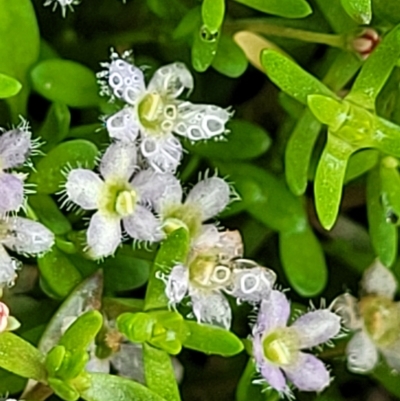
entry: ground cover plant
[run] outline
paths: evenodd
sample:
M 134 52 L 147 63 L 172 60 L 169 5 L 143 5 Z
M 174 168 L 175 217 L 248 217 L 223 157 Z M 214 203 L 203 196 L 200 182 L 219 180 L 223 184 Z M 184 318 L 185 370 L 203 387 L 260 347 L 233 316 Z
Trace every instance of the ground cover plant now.
M 0 396 L 5 400 L 48 401 L 186 401 L 366 400 L 385 401 L 400 399 L 400 327 L 398 233 L 400 213 L 400 4 L 393 0 L 0 0 L 0 323 Z

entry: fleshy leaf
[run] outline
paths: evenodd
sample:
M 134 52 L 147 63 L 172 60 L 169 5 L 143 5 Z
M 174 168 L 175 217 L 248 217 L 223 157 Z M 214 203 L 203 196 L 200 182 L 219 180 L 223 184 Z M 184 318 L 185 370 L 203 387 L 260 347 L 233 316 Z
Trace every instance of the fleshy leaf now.
M 391 157 L 386 157 L 381 161 L 380 170 L 381 185 L 382 197 L 384 198 L 384 202 L 396 215 L 396 216 L 400 217 L 400 177 L 398 169 L 399 164 L 397 160 Z
M 345 176 L 344 182 L 346 183 L 362 175 L 369 170 L 375 166 L 378 161 L 379 157 L 379 151 L 372 149 L 366 149 L 357 152 L 351 156 L 348 164 Z
M 8 75 L 0 73 L 0 99 L 8 98 L 14 96 L 18 94 L 22 88 L 22 84 L 19 81 L 12 77 Z
M 225 11 L 225 0 L 203 0 L 201 8 L 202 15 L 202 19 L 205 26 L 211 33 L 216 33 L 220 28 L 223 22 Z
M 288 18 L 302 18 L 312 13 L 312 10 L 308 3 L 304 0 L 240 0 L 235 0 L 238 2 L 243 4 L 247 6 L 263 12 L 280 16 Z
M 364 24 L 366 25 L 370 23 L 372 16 L 372 9 L 371 0 L 341 0 L 341 4 L 351 18 L 360 24 Z

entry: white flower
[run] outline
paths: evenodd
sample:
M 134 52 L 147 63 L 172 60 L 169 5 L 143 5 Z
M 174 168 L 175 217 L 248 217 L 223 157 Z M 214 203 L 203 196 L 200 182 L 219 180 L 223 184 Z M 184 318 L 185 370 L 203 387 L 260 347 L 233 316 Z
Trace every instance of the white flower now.
M 72 11 L 73 11 L 73 7 L 74 5 L 78 5 L 80 2 L 80 0 L 46 0 L 44 4 L 44 6 L 48 6 L 53 4 L 53 11 L 56 9 L 58 5 L 61 7 L 61 12 L 63 17 L 67 16 L 66 15 L 67 8 L 68 8 Z
M 229 231 L 219 232 L 214 225 L 203 225 L 201 234 L 194 241 L 186 263 L 177 265 L 173 267 L 168 277 L 163 279 L 167 282 L 165 291 L 171 306 L 175 307 L 187 294 L 191 299 L 193 313 L 199 322 L 204 322 L 221 326 L 229 329 L 231 322 L 231 310 L 229 304 L 222 291 L 232 295 L 243 301 L 254 302 L 260 302 L 263 298 L 268 296 L 276 280 L 276 275 L 271 270 L 257 265 L 253 262 L 242 259 L 235 260 L 243 255 L 243 247 L 241 237 L 238 231 Z
M 191 91 L 193 87 L 193 77 L 184 64 L 178 62 L 161 67 L 154 74 L 146 89 L 143 71 L 129 62 L 129 53 L 125 53 L 121 58 L 117 53 L 111 53 L 111 62 L 101 64 L 107 69 L 98 74 L 101 86 L 101 94 L 106 95 L 120 99 L 126 103 L 125 108 L 108 118 L 106 122 L 107 128 L 111 137 L 124 141 L 135 141 L 140 132 L 140 148 L 141 152 L 151 166 L 159 172 L 174 172 L 179 164 L 182 157 L 182 147 L 180 141 L 174 137 L 173 133 L 188 138 L 192 141 L 202 140 L 220 136 L 226 132 L 225 125 L 231 115 L 227 110 L 211 105 L 196 104 L 176 99 L 186 90 Z
M 6 247 L 19 254 L 36 255 L 40 255 L 50 250 L 54 243 L 54 234 L 40 223 L 25 218 L 17 217 L 9 217 L 5 219 L 0 219 L 0 288 L 7 286 L 13 285 L 17 276 L 16 271 L 19 266 L 19 262 L 9 256 L 5 248 Z
M 154 196 L 161 196 L 165 187 L 161 182 L 159 174 L 151 170 L 137 171 L 136 158 L 136 146 L 132 143 L 117 142 L 111 145 L 103 155 L 100 166 L 100 172 L 103 179 L 90 170 L 80 168 L 71 170 L 68 175 L 65 187 L 65 192 L 68 200 L 78 205 L 85 210 L 98 210 L 91 218 L 87 234 L 87 242 L 91 256 L 96 259 L 112 255 L 120 244 L 122 239 L 121 222 L 129 236 L 136 240 L 152 242 L 160 241 L 163 237 L 160 222 L 146 206 L 154 201 Z M 171 178 L 168 174 L 164 181 L 165 185 Z
M 8 306 L 2 302 L 0 302 L 0 333 L 7 331 L 11 331 L 15 330 L 20 327 L 20 324 L 17 319 L 11 316 L 10 317 L 10 312 Z
M 361 287 L 362 296 L 359 301 L 349 294 L 344 294 L 338 297 L 332 304 L 335 309 L 343 318 L 344 326 L 355 332 L 348 344 L 346 350 L 348 369 L 356 373 L 365 373 L 371 371 L 377 365 L 379 357 L 378 352 L 382 353 L 388 365 L 395 370 L 400 371 L 400 302 L 393 301 L 397 288 L 397 282 L 392 273 L 377 260 L 373 265 L 364 272 Z

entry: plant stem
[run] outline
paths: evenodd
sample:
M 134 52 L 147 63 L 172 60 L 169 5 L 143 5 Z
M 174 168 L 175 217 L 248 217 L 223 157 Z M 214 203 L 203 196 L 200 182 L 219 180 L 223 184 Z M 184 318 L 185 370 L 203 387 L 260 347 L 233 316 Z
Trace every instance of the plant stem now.
M 53 394 L 53 390 L 49 387 L 46 385 L 42 383 L 36 383 L 36 384 L 23 394 L 23 399 L 26 401 L 43 401 L 45 400 Z

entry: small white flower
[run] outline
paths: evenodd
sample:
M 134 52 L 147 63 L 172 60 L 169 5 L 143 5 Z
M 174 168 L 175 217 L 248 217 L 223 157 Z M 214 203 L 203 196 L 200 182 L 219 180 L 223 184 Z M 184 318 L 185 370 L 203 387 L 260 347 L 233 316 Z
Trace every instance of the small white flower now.
M 10 315 L 10 311 L 7 305 L 2 302 L 0 302 L 0 333 L 7 331 L 11 331 L 15 330 L 20 327 L 20 324 L 17 319 Z
M 129 236 L 136 240 L 152 242 L 160 241 L 163 237 L 160 222 L 146 206 L 153 203 L 155 196 L 161 196 L 166 184 L 172 179 L 167 174 L 163 184 L 158 174 L 152 170 L 146 170 L 135 173 L 138 168 L 136 164 L 136 146 L 132 143 L 117 142 L 111 145 L 103 155 L 100 166 L 100 172 L 102 177 L 90 170 L 80 168 L 71 170 L 68 175 L 65 187 L 65 192 L 68 200 L 78 205 L 85 210 L 98 210 L 91 218 L 87 234 L 87 242 L 91 256 L 96 259 L 112 255 L 120 244 L 122 239 L 121 222 Z
M 151 166 L 159 172 L 174 172 L 179 164 L 182 157 L 182 147 L 180 141 L 175 138 L 173 133 L 187 138 L 193 141 L 208 139 L 220 136 L 226 132 L 225 125 L 231 115 L 227 110 L 211 105 L 195 104 L 177 99 L 186 89 L 190 92 L 193 88 L 193 77 L 184 64 L 178 62 L 161 67 L 154 74 L 146 89 L 143 71 L 129 62 L 130 54 L 126 53 L 121 57 L 114 51 L 111 55 L 111 62 L 101 64 L 106 70 L 98 74 L 101 90 L 101 94 L 120 99 L 126 103 L 125 108 L 108 118 L 106 122 L 107 128 L 111 137 L 124 141 L 134 141 L 140 135 L 140 148 L 141 152 Z
M 379 352 L 382 353 L 388 365 L 392 368 L 400 372 L 400 302 L 394 302 L 394 298 L 397 288 L 397 282 L 393 274 L 377 260 L 364 273 L 361 284 L 361 297 L 359 301 L 349 294 L 344 294 L 338 297 L 333 303 L 333 307 L 342 317 L 344 326 L 355 332 L 348 344 L 346 349 L 348 369 L 356 373 L 365 373 L 374 369 L 378 362 Z
M 67 16 L 66 15 L 66 12 L 68 8 L 72 11 L 73 11 L 73 7 L 74 5 L 78 5 L 80 2 L 80 0 L 46 0 L 44 4 L 44 6 L 49 6 L 53 4 L 53 10 L 54 12 L 58 5 L 61 7 L 61 12 L 63 17 Z
M 8 248 L 17 253 L 25 255 L 40 255 L 50 250 L 54 243 L 54 234 L 40 223 L 25 218 L 17 217 L 9 217 L 6 219 L 0 219 L 0 288 L 7 286 L 13 285 L 17 276 L 16 271 L 19 266 L 19 262 L 9 256 L 5 248 Z

